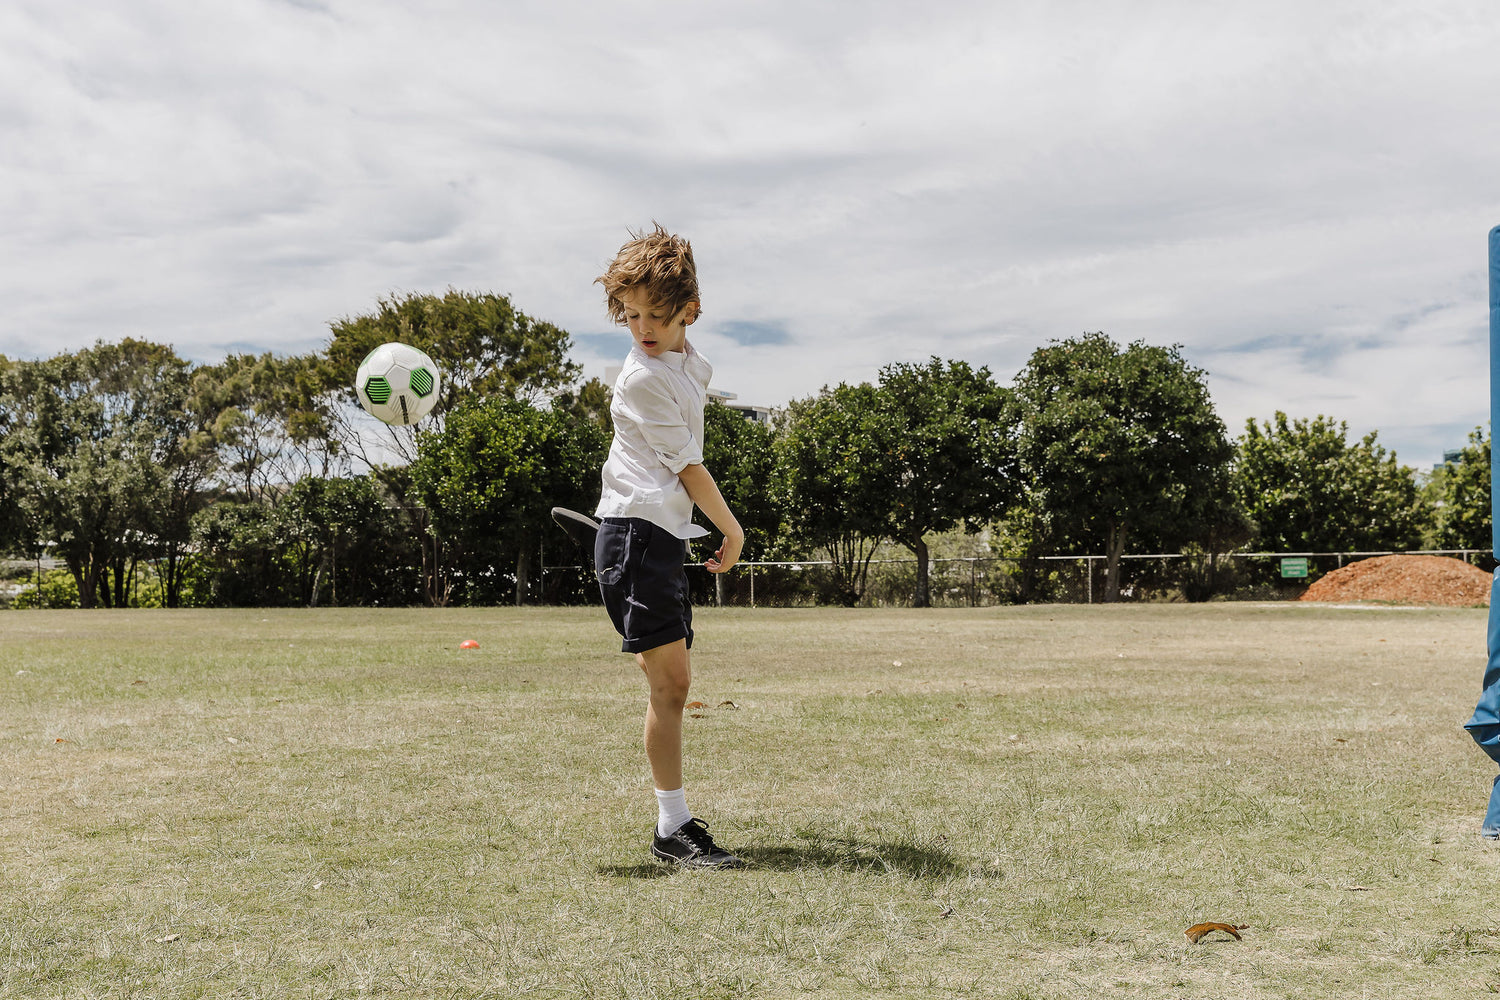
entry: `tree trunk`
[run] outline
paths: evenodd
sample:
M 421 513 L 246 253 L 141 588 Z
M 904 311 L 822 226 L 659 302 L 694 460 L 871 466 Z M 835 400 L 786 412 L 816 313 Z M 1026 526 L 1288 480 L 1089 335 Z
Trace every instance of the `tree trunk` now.
M 165 601 L 167 607 L 174 609 L 181 607 L 182 569 L 182 557 L 175 542 L 170 546 L 166 559 L 166 575 L 164 579 Z
M 1108 535 L 1107 548 L 1106 579 L 1104 601 L 1108 603 L 1118 602 L 1120 591 L 1120 570 L 1121 558 L 1125 546 L 1126 532 L 1124 525 L 1112 527 Z
M 427 533 L 423 539 L 420 547 L 422 558 L 422 569 L 421 573 L 423 596 L 429 607 L 440 606 L 436 599 L 437 587 L 437 571 L 438 539 L 434 533 Z
M 423 560 L 423 595 L 429 606 L 438 607 L 446 607 L 450 598 L 453 585 L 444 568 L 440 542 L 435 531 L 429 531 L 421 548 Z
M 80 606 L 90 608 L 109 607 L 109 600 L 107 565 L 104 559 L 91 552 L 89 555 L 83 583 L 88 588 L 88 603 L 84 605 L 82 590 L 80 594 Z
M 320 558 L 311 583 L 311 592 L 308 607 L 313 608 L 318 606 L 322 583 L 330 567 L 330 553 L 325 549 Z
M 96 606 L 106 609 L 112 608 L 112 591 L 108 564 L 104 564 L 98 569 L 94 586 Z
M 310 543 L 303 542 L 299 544 L 300 554 L 296 561 L 297 567 L 297 579 L 302 601 L 308 606 L 314 606 L 316 590 L 320 582 L 318 578 L 321 568 L 321 563 L 315 568 L 312 557 L 312 547 Z
M 515 603 L 517 607 L 521 606 L 529 584 L 529 551 L 527 545 L 523 543 L 518 554 L 516 567 L 515 590 Z
M 89 609 L 95 607 L 95 592 L 90 572 L 92 566 L 91 562 L 78 560 L 72 557 L 65 557 L 65 563 L 73 576 L 78 590 L 80 608 Z
M 917 571 L 916 588 L 913 601 L 913 606 L 919 608 L 926 608 L 931 607 L 930 595 L 929 548 L 923 537 L 918 535 L 914 542 L 908 542 L 907 545 L 915 555 L 917 560 Z

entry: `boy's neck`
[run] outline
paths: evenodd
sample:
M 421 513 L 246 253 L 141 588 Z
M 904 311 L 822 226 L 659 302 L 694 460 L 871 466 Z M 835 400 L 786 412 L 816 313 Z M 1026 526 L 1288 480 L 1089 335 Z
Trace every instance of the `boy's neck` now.
M 695 352 L 690 342 L 684 340 L 682 351 L 664 351 L 656 355 L 652 355 L 641 349 L 639 345 L 632 344 L 632 354 L 637 354 L 645 358 L 655 358 L 659 360 L 688 357 Z

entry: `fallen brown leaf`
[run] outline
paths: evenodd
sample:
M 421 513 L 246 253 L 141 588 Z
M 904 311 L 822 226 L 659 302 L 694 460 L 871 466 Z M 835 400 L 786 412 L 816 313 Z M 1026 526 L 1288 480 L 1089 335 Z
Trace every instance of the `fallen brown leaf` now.
M 731 700 L 724 700 L 719 703 L 717 707 L 722 708 L 727 708 L 733 710 L 737 709 L 737 705 Z
M 1235 925 L 1219 922 L 1203 922 L 1190 927 L 1184 932 L 1191 943 L 1196 943 L 1206 935 L 1215 931 L 1227 933 L 1235 940 L 1242 940 L 1239 930 L 1248 929 L 1248 925 Z
M 700 701 L 688 702 L 684 707 L 687 709 L 699 709 L 707 707 L 705 703 Z

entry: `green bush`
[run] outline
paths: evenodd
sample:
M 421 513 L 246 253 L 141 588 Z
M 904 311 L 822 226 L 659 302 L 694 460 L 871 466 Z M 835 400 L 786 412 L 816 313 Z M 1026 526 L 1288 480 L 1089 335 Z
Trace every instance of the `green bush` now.
M 11 606 L 17 609 L 40 608 L 76 608 L 80 606 L 76 580 L 71 573 L 63 569 L 55 569 L 44 572 L 38 585 L 33 575 L 30 583 L 17 594 Z

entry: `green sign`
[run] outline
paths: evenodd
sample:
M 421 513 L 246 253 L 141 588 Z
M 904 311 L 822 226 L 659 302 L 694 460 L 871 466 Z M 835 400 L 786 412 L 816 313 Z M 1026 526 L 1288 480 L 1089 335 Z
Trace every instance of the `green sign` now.
M 1281 577 L 1285 579 L 1299 579 L 1308 577 L 1308 560 L 1304 557 L 1287 557 L 1280 560 Z

